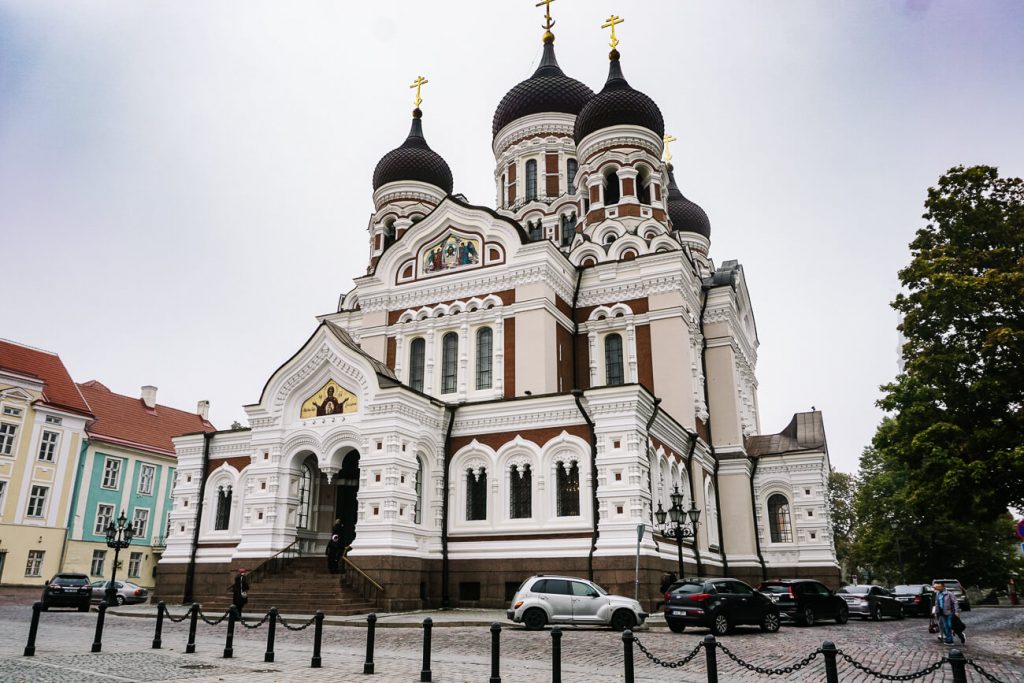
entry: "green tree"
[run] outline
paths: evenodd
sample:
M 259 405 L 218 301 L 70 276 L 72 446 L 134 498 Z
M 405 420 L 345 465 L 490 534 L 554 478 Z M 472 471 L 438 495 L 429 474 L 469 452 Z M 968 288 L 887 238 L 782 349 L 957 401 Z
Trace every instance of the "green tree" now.
M 856 526 L 855 497 L 857 486 L 856 478 L 851 474 L 839 471 L 833 468 L 830 473 L 827 492 L 833 538 L 838 559 L 841 565 L 845 564 L 849 557 L 853 539 L 854 530 Z

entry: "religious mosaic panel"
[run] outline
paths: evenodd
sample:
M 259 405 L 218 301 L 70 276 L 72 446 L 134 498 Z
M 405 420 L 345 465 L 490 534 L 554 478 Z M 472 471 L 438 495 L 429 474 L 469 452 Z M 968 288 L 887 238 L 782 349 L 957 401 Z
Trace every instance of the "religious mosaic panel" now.
M 329 380 L 326 384 L 302 403 L 300 411 L 300 418 L 305 419 L 322 416 L 356 412 L 358 408 L 356 396 L 342 387 L 333 380 Z
M 425 274 L 431 274 L 480 264 L 481 244 L 480 239 L 450 233 L 442 239 L 425 247 L 421 254 L 421 272 Z

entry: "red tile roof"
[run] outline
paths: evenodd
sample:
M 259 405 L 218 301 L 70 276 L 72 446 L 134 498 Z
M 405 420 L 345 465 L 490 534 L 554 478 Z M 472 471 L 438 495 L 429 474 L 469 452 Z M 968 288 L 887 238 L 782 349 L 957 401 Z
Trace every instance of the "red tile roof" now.
M 90 437 L 122 445 L 138 447 L 165 454 L 174 455 L 173 437 L 191 433 L 216 431 L 212 424 L 197 414 L 157 404 L 154 409 L 148 409 L 140 398 L 114 393 L 98 381 L 94 380 L 78 385 L 97 418 L 87 428 Z
M 0 339 L 0 368 L 20 374 L 33 376 L 43 382 L 43 402 L 51 406 L 91 416 L 90 406 L 72 379 L 63 363 L 57 354 Z

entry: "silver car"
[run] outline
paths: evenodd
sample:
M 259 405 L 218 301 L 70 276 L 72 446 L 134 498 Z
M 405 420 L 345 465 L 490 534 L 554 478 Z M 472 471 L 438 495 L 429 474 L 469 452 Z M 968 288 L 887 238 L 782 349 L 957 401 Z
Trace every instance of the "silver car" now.
M 507 618 L 511 621 L 524 624 L 528 630 L 538 630 L 549 624 L 596 624 L 609 626 L 616 630 L 630 629 L 644 622 L 648 615 L 642 608 L 639 602 L 631 598 L 609 594 L 598 585 L 585 579 L 575 577 L 538 575 L 529 578 L 520 586 L 507 613 Z
M 147 601 L 149 597 L 149 590 L 130 582 L 115 581 L 117 591 L 116 602 L 118 606 L 128 604 L 142 603 Z M 92 593 L 91 602 L 98 603 L 102 601 L 106 598 L 106 588 L 110 581 L 100 580 L 92 583 Z

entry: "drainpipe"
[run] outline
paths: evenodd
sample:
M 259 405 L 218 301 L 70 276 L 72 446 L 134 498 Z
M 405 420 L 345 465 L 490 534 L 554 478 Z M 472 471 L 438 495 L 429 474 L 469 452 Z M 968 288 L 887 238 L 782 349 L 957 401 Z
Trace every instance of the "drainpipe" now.
M 441 545 L 442 551 L 442 608 L 450 609 L 450 592 L 449 587 L 450 567 L 448 549 L 449 503 L 450 470 L 451 454 L 451 436 L 456 412 L 459 406 L 457 403 L 445 407 L 449 412 L 449 420 L 444 443 L 444 455 L 442 511 Z
M 749 480 L 751 499 L 751 508 L 754 532 L 755 534 L 755 545 L 756 551 L 761 568 L 762 577 L 762 581 L 767 580 L 767 570 L 761 547 L 759 530 L 757 519 L 757 505 L 755 497 L 754 480 L 759 462 L 759 458 L 753 458 L 753 466 Z
M 573 329 L 572 346 L 571 350 L 572 356 L 572 389 L 575 390 L 579 389 L 577 362 L 577 349 L 579 329 L 579 323 L 577 317 L 577 308 L 578 300 L 582 279 L 583 266 L 576 266 L 576 280 L 571 308 L 572 315 Z
M 588 426 L 590 434 L 591 458 L 592 503 L 592 515 L 593 525 L 591 545 L 588 557 L 588 580 L 594 581 L 593 561 L 599 534 L 599 504 L 597 492 L 597 468 L 596 464 L 597 452 L 597 437 L 594 423 L 582 404 L 583 391 L 579 389 L 573 389 L 572 394 L 575 400 L 577 407 Z
M 707 424 L 709 447 L 715 462 L 713 474 L 716 496 L 716 510 L 718 534 L 720 544 L 719 550 L 723 563 L 723 575 L 729 575 L 727 555 L 725 551 L 725 541 L 723 531 L 721 511 L 721 497 L 718 477 L 719 463 L 715 450 L 710 416 L 709 381 L 706 363 L 707 340 L 704 330 L 704 319 L 707 303 L 707 298 L 709 286 L 702 286 L 702 302 L 699 321 L 699 328 L 702 339 L 701 358 L 701 367 L 704 378 L 703 389 L 705 404 L 709 412 Z
M 650 433 L 651 427 L 658 413 L 662 398 L 654 397 L 654 404 L 651 416 L 645 427 L 647 438 L 648 465 L 652 464 L 651 451 L 651 438 Z M 651 504 L 651 514 L 649 520 L 652 524 L 652 531 L 651 535 L 657 550 L 658 544 L 653 529 L 653 515 L 654 511 L 653 490 L 652 477 L 653 479 L 652 467 L 648 467 L 648 487 L 652 495 Z
M 695 488 L 692 464 L 696 443 L 698 436 L 695 430 L 691 438 L 689 452 L 686 459 L 687 477 L 690 491 L 691 501 L 695 501 Z M 694 534 L 693 541 L 693 548 L 697 570 L 697 578 L 701 577 L 702 573 L 702 569 L 699 545 L 699 537 Z
M 204 505 L 204 494 L 207 478 L 211 444 L 215 433 L 209 432 L 203 432 L 204 441 L 202 467 L 200 479 L 199 493 L 189 562 L 187 570 L 183 599 L 183 604 L 188 604 L 194 602 L 194 586 L 196 562 L 202 516 Z
M 65 571 L 64 563 L 66 555 L 69 540 L 73 537 L 73 527 L 76 516 L 75 512 L 77 507 L 86 464 L 86 456 L 90 443 L 87 437 L 83 436 L 80 448 L 72 494 L 69 508 L 67 521 L 64 532 L 64 540 L 62 546 L 60 560 L 58 567 L 60 571 Z

